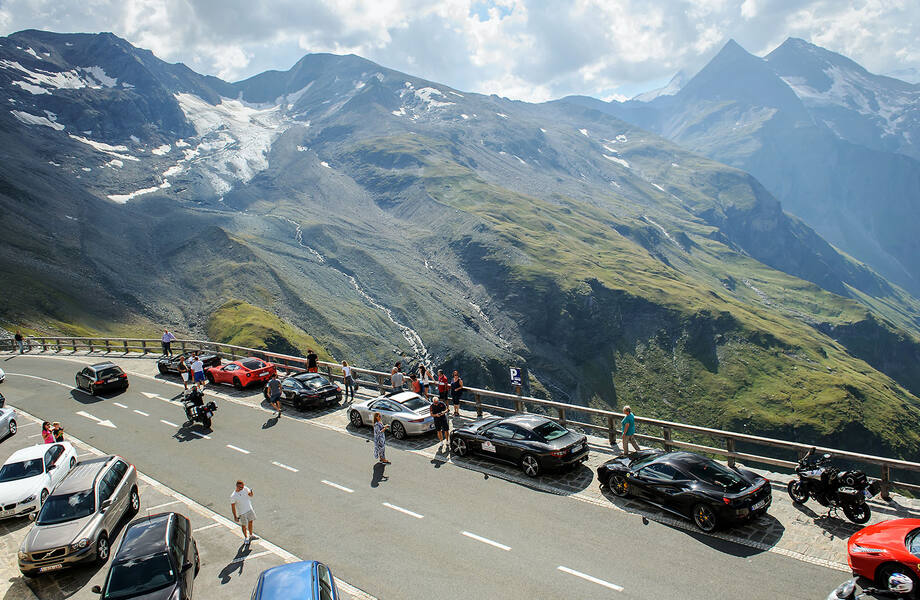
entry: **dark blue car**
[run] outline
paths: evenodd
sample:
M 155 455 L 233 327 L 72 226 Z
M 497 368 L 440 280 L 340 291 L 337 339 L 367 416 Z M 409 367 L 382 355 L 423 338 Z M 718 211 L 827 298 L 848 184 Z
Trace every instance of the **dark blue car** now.
M 250 600 L 338 600 L 339 597 L 332 572 L 323 564 L 317 561 L 303 561 L 274 567 L 263 571 L 260 575 L 252 596 Z

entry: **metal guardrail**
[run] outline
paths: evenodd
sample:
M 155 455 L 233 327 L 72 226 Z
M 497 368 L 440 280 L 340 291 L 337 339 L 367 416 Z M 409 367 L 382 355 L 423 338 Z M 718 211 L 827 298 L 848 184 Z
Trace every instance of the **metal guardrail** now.
M 724 457 L 731 466 L 738 460 L 792 469 L 812 445 L 636 416 L 637 440 L 657 444 L 667 450 L 682 448 Z M 605 433 L 611 445 L 616 447 L 620 421 L 626 414 L 610 411 L 466 386 L 465 390 L 473 396 L 462 399 L 462 404 L 473 407 L 480 418 L 485 410 L 512 414 L 526 412 L 529 407 L 539 407 L 539 411 L 562 424 Z M 39 348 L 43 351 L 81 350 L 149 354 L 160 354 L 162 350 L 160 339 L 61 337 L 30 337 L 24 343 L 28 349 Z M 172 347 L 183 352 L 193 351 L 214 353 L 229 361 L 254 355 L 291 371 L 306 370 L 306 358 L 270 352 L 262 350 L 201 340 L 175 340 Z M 816 446 L 817 453 L 828 453 L 851 462 L 878 467 L 882 498 L 887 500 L 893 487 L 920 493 L 920 485 L 892 479 L 892 470 L 920 472 L 920 463 Z M 352 366 L 357 384 L 375 388 L 380 392 L 390 389 L 388 372 Z M 738 446 L 771 448 L 789 453 L 797 459 L 792 460 L 740 451 Z M 341 365 L 319 360 L 325 375 L 332 380 L 342 380 Z M 15 350 L 14 340 L 0 338 L 0 349 Z M 637 432 L 640 426 L 646 430 L 660 431 L 660 436 Z M 699 442 L 704 439 L 717 440 L 718 447 Z M 484 401 L 491 399 L 506 402 L 508 407 Z M 685 434 L 690 440 L 675 439 L 675 433 Z M 576 419 L 597 419 L 591 422 Z

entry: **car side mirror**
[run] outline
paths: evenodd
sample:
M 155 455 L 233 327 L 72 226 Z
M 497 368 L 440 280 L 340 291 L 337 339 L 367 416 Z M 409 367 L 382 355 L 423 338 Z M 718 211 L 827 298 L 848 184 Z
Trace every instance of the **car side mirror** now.
M 186 572 L 193 567 L 193 563 L 187 561 L 183 564 L 182 569 L 182 573 Z
M 48 466 L 47 470 L 49 471 L 53 470 L 57 468 L 57 466 L 56 464 L 52 464 Z
M 95 585 L 91 588 L 91 592 L 97 594 L 102 594 L 102 590 L 100 585 Z
M 101 510 L 105 510 L 110 507 L 112 503 L 112 499 L 110 498 L 105 500 L 101 502 L 100 508 Z

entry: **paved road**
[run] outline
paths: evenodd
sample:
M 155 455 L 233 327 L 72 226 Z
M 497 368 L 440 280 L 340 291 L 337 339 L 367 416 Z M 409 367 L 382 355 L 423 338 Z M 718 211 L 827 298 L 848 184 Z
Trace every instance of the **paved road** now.
M 62 421 L 70 432 L 104 451 L 123 454 L 149 475 L 219 513 L 229 516 L 228 496 L 236 479 L 242 476 L 255 491 L 256 533 L 301 557 L 325 559 L 339 577 L 380 598 L 673 598 L 822 598 L 846 576 L 839 572 L 671 527 L 608 508 L 542 492 L 413 453 L 390 449 L 392 464 L 384 472 L 375 467 L 369 441 L 302 420 L 271 418 L 273 414 L 256 407 L 221 401 L 213 433 L 182 428 L 183 410 L 169 401 L 177 394 L 177 386 L 154 378 L 133 377 L 127 393 L 97 399 L 70 388 L 79 365 L 66 359 L 16 357 L 2 362 L 8 376 L 3 391 L 9 402 L 45 419 Z M 116 428 L 105 427 L 81 413 L 116 424 Z

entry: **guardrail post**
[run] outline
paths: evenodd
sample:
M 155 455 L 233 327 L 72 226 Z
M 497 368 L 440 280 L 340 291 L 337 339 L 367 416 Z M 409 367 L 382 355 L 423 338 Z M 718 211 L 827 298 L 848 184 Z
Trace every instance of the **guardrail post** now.
M 608 437 L 611 447 L 616 447 L 617 443 L 616 434 L 617 436 L 617 431 L 615 426 L 614 417 L 613 415 L 608 415 L 607 417 Z
M 727 452 L 731 453 L 735 453 L 735 440 L 732 438 L 725 438 L 725 447 Z M 733 456 L 729 456 L 727 459 L 728 467 L 735 467 L 735 459 Z
M 93 342 L 92 338 L 90 338 L 87 343 L 89 352 L 93 352 L 94 350 Z
M 182 353 L 186 353 L 187 349 L 186 346 L 186 342 L 185 340 L 181 340 L 180 343 L 180 345 Z
M 332 367 L 328 365 L 326 365 L 325 370 L 326 368 L 327 377 L 330 381 L 330 382 L 334 381 L 332 373 Z
M 890 494 L 890 467 L 886 465 L 881 467 L 880 496 L 884 501 L 891 501 Z
M 669 443 L 671 439 L 672 432 L 670 427 L 664 426 L 662 428 L 662 436 L 664 440 L 663 447 L 666 452 L 670 452 L 674 447 Z
M 382 394 L 384 385 L 383 382 L 384 378 L 382 375 L 378 375 L 377 378 L 377 388 L 378 394 Z
M 111 351 L 110 341 L 107 337 L 107 339 L 105 339 L 106 353 L 112 352 Z
M 73 347 L 73 352 L 76 352 L 77 350 L 76 340 L 77 339 L 73 338 L 71 340 Z
M 129 350 L 128 349 L 128 342 L 126 338 L 123 342 L 124 353 L 127 354 Z
M 147 340 L 141 340 L 142 349 L 142 353 L 147 355 L 148 351 L 146 341 Z
M 482 418 L 483 413 L 482 406 L 481 396 L 478 392 L 474 394 L 474 399 L 476 407 L 477 418 Z
M 566 409 L 563 407 L 557 407 L 559 418 L 560 423 L 563 427 L 566 426 Z
M 515 399 L 515 413 L 524 413 L 524 408 L 523 401 L 521 397 L 521 386 L 515 386 L 515 393 L 519 397 Z
M 44 338 L 40 338 L 40 342 L 42 347 L 42 351 L 45 352 L 47 351 L 47 346 L 46 339 Z

